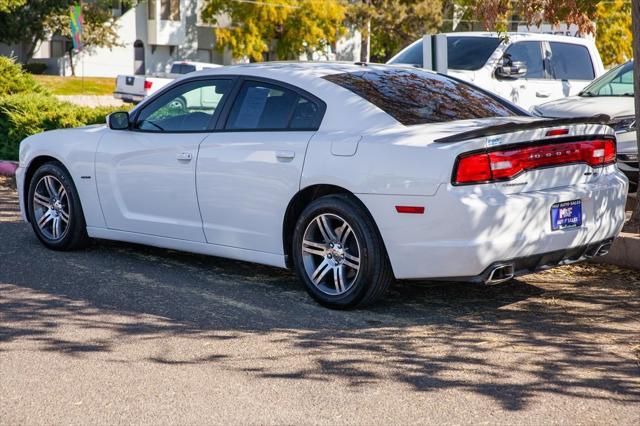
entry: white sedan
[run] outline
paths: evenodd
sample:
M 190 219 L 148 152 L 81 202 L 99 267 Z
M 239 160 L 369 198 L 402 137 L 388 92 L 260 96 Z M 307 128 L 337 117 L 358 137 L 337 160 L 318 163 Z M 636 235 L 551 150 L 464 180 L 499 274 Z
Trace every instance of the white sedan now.
M 42 243 L 51 249 L 68 250 L 81 247 L 90 237 L 124 241 L 231 258 L 294 269 L 312 297 L 328 307 L 345 308 L 373 302 L 382 295 L 394 279 L 432 279 L 495 283 L 523 274 L 605 253 L 623 225 L 627 180 L 616 166 L 616 136 L 604 118 L 537 120 L 511 104 L 467 83 L 421 70 L 389 66 L 319 63 L 275 63 L 221 68 L 192 73 L 172 83 L 131 111 L 110 114 L 107 125 L 54 131 L 31 136 L 22 142 L 17 175 L 22 213 Z

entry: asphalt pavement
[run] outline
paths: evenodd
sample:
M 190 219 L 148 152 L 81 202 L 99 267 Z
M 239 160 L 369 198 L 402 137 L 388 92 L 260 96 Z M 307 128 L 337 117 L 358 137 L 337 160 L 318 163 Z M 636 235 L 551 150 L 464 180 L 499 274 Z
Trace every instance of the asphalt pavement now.
M 418 424 L 640 424 L 640 272 L 591 264 L 561 268 L 490 287 L 456 283 L 396 283 L 384 301 L 368 309 L 345 312 L 328 310 L 313 303 L 291 272 L 247 263 L 107 241 L 95 241 L 85 250 L 68 253 L 49 251 L 38 242 L 29 226 L 18 219 L 16 194 L 0 179 L 0 424 Z

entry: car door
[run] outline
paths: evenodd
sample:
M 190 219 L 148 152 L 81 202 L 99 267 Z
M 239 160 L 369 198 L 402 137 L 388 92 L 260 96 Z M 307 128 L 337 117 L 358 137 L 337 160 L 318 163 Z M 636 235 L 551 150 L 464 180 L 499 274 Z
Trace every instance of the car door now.
M 261 80 L 246 79 L 242 82 L 234 101 L 218 131 L 208 136 L 201 144 L 197 163 L 197 189 L 205 236 L 208 243 L 272 253 L 282 254 L 282 229 L 285 212 L 289 202 L 299 189 L 300 181 L 307 145 L 319 126 L 325 107 L 322 101 L 289 85 Z
M 544 64 L 547 78 L 552 87 L 548 100 L 552 100 L 574 95 L 576 95 L 586 87 L 595 77 L 595 69 L 588 48 L 584 45 L 561 42 L 545 42 L 543 46 L 545 54 Z
M 149 102 L 137 113 L 132 116 L 131 130 L 109 130 L 100 142 L 96 156 L 96 175 L 98 192 L 103 213 L 108 228 L 117 230 L 192 241 L 205 242 L 196 193 L 195 171 L 198 148 L 202 140 L 206 138 L 214 125 L 226 96 L 233 84 L 233 79 L 202 79 L 188 81 L 170 89 Z
M 529 109 L 533 106 L 546 101 L 551 98 L 556 88 L 553 82 L 546 78 L 543 57 L 543 44 L 539 41 L 519 41 L 509 45 L 504 54 L 504 57 L 507 62 L 521 62 L 525 64 L 527 68 L 527 72 L 523 77 L 515 78 L 497 78 L 495 92 L 525 109 Z

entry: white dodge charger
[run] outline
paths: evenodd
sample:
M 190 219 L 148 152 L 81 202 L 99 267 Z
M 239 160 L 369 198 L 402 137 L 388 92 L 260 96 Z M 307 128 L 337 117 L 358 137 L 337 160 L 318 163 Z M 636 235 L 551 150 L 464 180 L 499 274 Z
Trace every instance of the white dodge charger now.
M 605 124 L 607 117 L 547 120 L 532 117 L 508 102 L 464 82 L 418 69 L 360 64 L 276 63 L 218 68 L 190 74 L 169 85 L 130 112 L 111 113 L 105 126 L 51 131 L 29 137 L 21 143 L 18 181 L 22 213 L 42 243 L 51 249 L 68 250 L 81 247 L 90 237 L 126 241 L 295 269 L 310 295 L 325 306 L 345 308 L 373 302 L 386 291 L 393 279 L 430 279 L 496 283 L 519 275 L 604 254 L 621 229 L 628 181 L 616 166 L 615 132 Z

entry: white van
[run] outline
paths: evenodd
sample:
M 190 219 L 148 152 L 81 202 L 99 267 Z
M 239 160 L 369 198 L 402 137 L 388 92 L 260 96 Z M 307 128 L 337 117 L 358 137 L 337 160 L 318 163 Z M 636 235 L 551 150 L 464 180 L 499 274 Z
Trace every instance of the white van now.
M 510 33 L 500 36 L 494 33 L 470 32 L 466 33 L 447 33 L 448 74 L 473 83 L 480 87 L 493 92 L 528 110 L 534 106 L 552 100 L 577 94 L 593 80 L 604 73 L 602 61 L 593 41 L 589 39 L 538 33 Z M 422 38 L 401 51 L 387 63 L 394 64 L 404 64 L 423 67 Z

